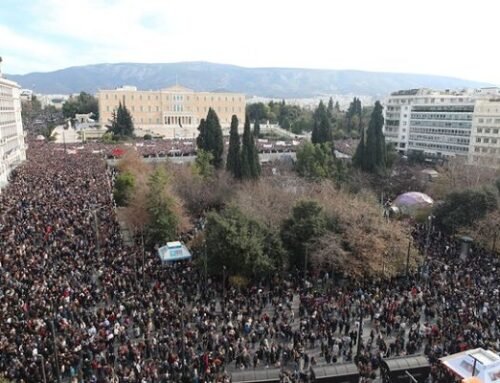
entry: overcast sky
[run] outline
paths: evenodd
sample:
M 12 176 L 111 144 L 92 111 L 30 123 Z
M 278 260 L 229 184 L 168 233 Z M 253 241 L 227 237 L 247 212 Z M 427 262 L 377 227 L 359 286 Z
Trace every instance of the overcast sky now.
M 445 75 L 500 84 L 500 58 L 499 29 L 500 1 L 494 0 L 398 0 L 240 0 L 0 0 L 0 54 L 4 59 L 3 69 L 4 73 L 19 74 L 35 71 L 48 71 L 77 65 L 120 62 L 149 62 L 207 61 L 253 67 L 297 67 L 417 73 Z

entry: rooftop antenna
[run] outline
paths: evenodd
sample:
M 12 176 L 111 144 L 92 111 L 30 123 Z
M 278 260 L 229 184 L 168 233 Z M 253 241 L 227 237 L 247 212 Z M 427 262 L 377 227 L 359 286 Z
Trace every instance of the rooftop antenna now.
M 176 73 L 176 83 L 175 83 L 177 87 L 178 85 L 178 76 Z
M 3 60 L 1 56 L 0 57 L 0 78 L 2 78 L 2 67 L 1 69 L 2 65 L 2 62 Z

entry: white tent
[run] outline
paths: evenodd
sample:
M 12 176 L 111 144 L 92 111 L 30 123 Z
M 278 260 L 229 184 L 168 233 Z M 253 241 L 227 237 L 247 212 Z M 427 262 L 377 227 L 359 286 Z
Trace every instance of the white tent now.
M 158 250 L 158 254 L 162 263 L 169 263 L 181 260 L 189 259 L 193 256 L 191 254 L 185 245 L 178 241 L 173 242 L 167 242 L 167 245 L 159 248 Z
M 442 358 L 440 360 L 443 365 L 466 382 L 474 377 L 476 381 L 483 383 L 500 383 L 500 356 L 491 351 L 478 348 L 450 355 Z

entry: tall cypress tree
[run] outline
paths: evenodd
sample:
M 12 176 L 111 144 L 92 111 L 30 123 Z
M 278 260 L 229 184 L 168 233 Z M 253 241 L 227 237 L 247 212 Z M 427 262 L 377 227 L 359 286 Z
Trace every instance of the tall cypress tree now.
M 209 109 L 206 120 L 201 120 L 198 130 L 200 131 L 197 141 L 198 148 L 202 149 L 209 152 L 213 155 L 212 164 L 217 168 L 221 168 L 223 164 L 223 160 L 222 157 L 224 148 L 222 131 L 217 114 L 211 107 Z
M 358 168 L 365 169 L 365 131 L 362 127 L 361 132 L 360 140 L 359 142 L 352 160 L 353 165 Z
M 201 119 L 198 128 L 199 134 L 196 140 L 197 148 L 205 150 L 206 146 L 206 124 L 205 119 Z
M 387 148 L 385 142 L 385 138 L 383 132 L 384 119 L 383 114 L 383 108 L 380 102 L 376 101 L 374 109 L 371 116 L 370 123 L 370 127 L 374 130 L 375 144 L 374 142 L 375 152 L 375 159 L 376 167 L 381 171 L 385 171 L 386 167 L 387 153 L 386 155 Z
M 254 123 L 254 126 L 253 135 L 255 139 L 258 139 L 260 134 L 260 124 L 258 119 L 256 119 Z
M 259 157 L 250 125 L 250 120 L 247 114 L 245 121 L 242 143 L 241 158 L 241 179 L 257 179 L 260 175 L 261 167 L 260 169 Z
M 132 117 L 130 113 L 125 104 L 120 102 L 117 110 L 113 112 L 112 116 L 111 125 L 107 127 L 109 131 L 113 133 L 114 136 L 118 138 L 131 137 L 133 136 L 134 126 Z
M 353 164 L 357 167 L 369 172 L 377 172 L 381 173 L 385 172 L 387 159 L 385 139 L 382 129 L 384 121 L 382 110 L 382 106 L 379 101 L 377 101 L 371 116 L 368 128 L 366 131 L 366 139 L 364 129 L 362 131 L 361 139 L 353 159 Z
M 236 115 L 233 115 L 231 120 L 230 133 L 229 145 L 226 163 L 226 170 L 232 174 L 234 178 L 241 179 L 241 163 L 240 142 L 240 138 L 238 132 L 238 120 Z
M 322 143 L 332 142 L 333 138 L 333 133 L 331 123 L 326 109 L 323 102 L 321 100 L 313 116 L 314 122 L 311 139 L 313 144 Z
M 332 97 L 330 97 L 328 102 L 327 111 L 328 116 L 332 121 L 334 118 L 334 106 Z

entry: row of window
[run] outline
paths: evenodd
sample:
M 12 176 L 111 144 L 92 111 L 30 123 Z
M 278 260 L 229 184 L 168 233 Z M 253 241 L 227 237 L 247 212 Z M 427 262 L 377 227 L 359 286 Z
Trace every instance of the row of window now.
M 173 107 L 172 111 L 177 112 L 183 112 L 184 110 L 183 105 L 175 104 Z M 243 109 L 240 107 L 236 108 L 231 106 L 231 112 L 234 113 L 238 112 L 241 113 Z M 196 107 L 196 111 L 199 112 L 201 111 L 208 112 L 208 107 Z M 145 108 L 141 105 L 137 110 L 139 112 L 146 112 Z M 112 108 L 109 105 L 105 107 L 107 112 L 111 112 Z M 131 112 L 136 112 L 136 107 L 132 105 L 130 108 Z M 217 114 L 222 112 L 221 108 L 214 108 Z M 226 113 L 230 112 L 228 107 L 225 107 L 224 110 Z M 160 111 L 158 106 L 156 106 L 154 111 L 158 112 Z M 149 106 L 147 112 L 152 112 L 151 106 Z M 192 109 L 188 106 L 185 111 L 189 111 Z M 170 111 L 170 108 L 166 108 L 166 111 Z
M 494 118 L 496 119 L 490 118 L 478 118 L 477 121 L 479 123 L 484 123 L 489 124 L 493 123 L 496 124 L 500 124 L 500 118 Z
M 456 106 L 450 105 L 446 106 L 413 106 L 412 108 L 412 112 L 440 112 L 471 113 L 475 110 L 473 105 L 458 105 Z
M 451 128 L 470 129 L 471 127 L 471 122 L 443 121 L 438 121 L 418 120 L 412 120 L 411 123 L 411 127 L 417 126 L 440 127 L 447 128 Z
M 476 143 L 486 143 L 497 144 L 498 140 L 497 138 L 483 137 L 477 137 L 476 139 Z
M 500 153 L 500 148 L 490 147 L 481 147 L 475 146 L 474 148 L 474 152 L 479 153 L 488 153 L 493 154 Z
M 231 96 L 233 97 L 224 96 L 224 101 L 229 101 L 236 102 L 234 101 L 242 102 L 242 97 L 237 97 Z M 184 95 L 173 95 L 172 98 L 173 101 L 184 101 Z M 217 101 L 222 101 L 222 96 L 210 96 L 210 101 L 215 101 L 215 98 L 217 98 Z M 192 96 L 196 101 L 200 101 L 200 96 Z M 139 94 L 136 99 L 143 100 L 143 95 Z M 106 93 L 105 98 L 107 101 L 111 95 Z M 169 101 L 169 95 L 165 95 L 164 100 Z M 190 101 L 190 95 L 185 96 L 186 101 Z M 118 98 L 118 93 L 114 94 L 114 99 L 117 100 Z M 125 101 L 127 97 L 126 94 L 124 95 L 120 95 Z M 133 100 L 135 99 L 135 95 L 130 95 L 130 99 Z M 151 95 L 147 95 L 147 100 L 151 100 Z M 155 95 L 155 100 L 159 100 L 159 95 Z M 207 96 L 203 96 L 203 100 L 207 102 Z
M 410 134 L 410 139 L 412 140 L 427 141 L 433 141 L 446 143 L 450 143 L 464 145 L 469 145 L 469 138 L 451 137 L 443 137 L 431 135 L 414 134 Z
M 468 114 L 449 113 L 443 114 L 431 113 L 433 114 L 417 113 L 412 113 L 411 115 L 411 119 L 434 120 L 466 120 L 471 121 L 472 119 L 472 114 L 466 113 Z
M 478 127 L 477 129 L 477 133 L 481 133 L 490 134 L 490 133 L 497 134 L 499 133 L 499 128 L 492 128 Z
M 445 129 L 434 128 L 428 127 L 414 127 L 412 126 L 410 131 L 413 133 L 421 133 L 438 135 L 457 136 L 464 136 L 469 137 L 470 135 L 470 130 Z
M 468 150 L 468 146 L 460 146 L 443 144 L 435 143 L 423 142 L 419 142 L 409 141 L 409 148 L 428 148 L 436 150 L 444 150 L 454 152 L 467 152 Z

